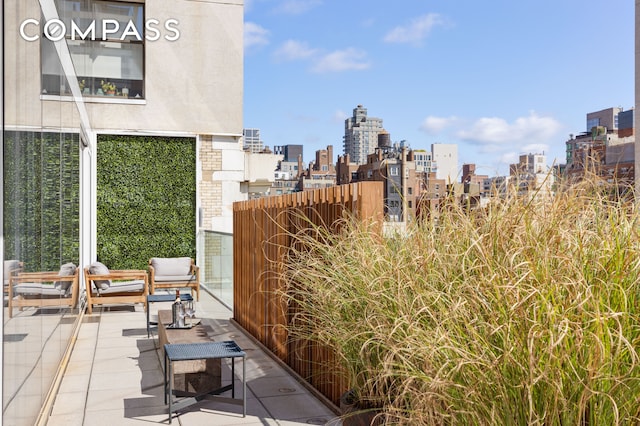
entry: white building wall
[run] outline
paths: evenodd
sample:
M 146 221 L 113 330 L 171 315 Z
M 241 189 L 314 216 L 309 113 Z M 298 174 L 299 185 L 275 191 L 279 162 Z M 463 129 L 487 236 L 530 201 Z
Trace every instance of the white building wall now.
M 431 145 L 432 159 L 437 164 L 436 177 L 438 179 L 444 179 L 447 184 L 455 182 L 459 180 L 460 172 L 458 165 L 458 148 L 456 144 L 446 144 L 436 143 Z
M 242 135 L 243 63 L 243 0 L 230 0 L 225 2 L 177 0 L 155 0 L 145 2 L 145 17 L 163 22 L 169 19 L 178 19 L 180 35 L 177 41 L 168 41 L 162 37 L 156 41 L 147 41 L 145 53 L 145 99 L 84 99 L 91 125 L 97 133 L 148 133 L 178 136 L 204 134 Z M 15 106 L 5 110 L 7 124 L 22 126 L 47 126 L 73 128 L 78 121 L 76 108 L 70 96 L 65 98 L 40 95 L 40 41 L 24 41 L 19 34 L 19 24 L 29 18 L 42 20 L 38 0 L 19 1 L 7 10 L 5 35 L 6 43 L 5 87 L 12 87 L 5 94 L 5 104 Z
M 90 145 L 83 150 L 82 157 L 91 160 L 82 162 L 83 188 L 91 188 L 91 193 L 83 192 L 83 212 L 95 210 L 95 181 L 96 135 L 105 134 L 194 137 L 197 141 L 198 153 L 197 207 L 199 228 L 230 231 L 232 202 L 246 199 L 239 186 L 244 180 L 245 161 L 241 146 L 243 83 L 243 0 L 216 1 L 158 0 L 145 2 L 145 18 L 164 22 L 170 18 L 178 21 L 179 38 L 171 42 L 161 37 L 157 40 L 145 42 L 144 99 L 101 98 L 44 95 L 40 94 L 40 41 L 25 41 L 20 35 L 19 25 L 27 19 L 43 21 L 40 4 L 53 4 L 53 0 L 25 0 L 13 3 L 5 11 L 5 48 L 4 87 L 12 88 L 4 92 L 4 104 L 12 107 L 4 109 L 5 125 L 8 130 L 63 129 L 67 131 L 78 131 L 81 121 Z M 82 215 L 81 228 L 92 235 L 83 235 L 82 241 L 95 244 L 95 223 L 83 223 L 96 215 Z M 95 257 L 95 248 L 82 250 L 88 259 Z

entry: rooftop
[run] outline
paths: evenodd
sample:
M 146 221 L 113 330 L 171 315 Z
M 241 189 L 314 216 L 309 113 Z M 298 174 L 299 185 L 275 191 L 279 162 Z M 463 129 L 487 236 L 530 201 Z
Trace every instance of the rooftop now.
M 164 402 L 163 392 L 164 380 L 162 354 L 158 341 L 156 329 L 152 328 L 151 336 L 147 337 L 146 314 L 141 306 L 122 305 L 95 309 L 92 315 L 85 315 L 47 424 L 64 426 L 85 425 L 129 425 L 168 424 L 167 406 Z M 232 313 L 227 307 L 205 292 L 201 292 L 201 300 L 195 304 L 197 315 L 208 328 L 208 334 L 214 341 L 235 340 L 246 353 L 247 395 L 247 415 L 243 419 L 241 406 L 215 401 L 203 401 L 173 417 L 173 424 L 194 426 L 201 425 L 280 425 L 325 424 L 336 415 L 330 406 L 300 381 L 285 365 L 271 357 L 253 338 L 243 332 L 231 319 Z M 149 304 L 152 322 L 159 309 L 170 309 L 171 302 Z M 6 424 L 20 424 L 19 413 L 3 413 Z M 223 385 L 230 383 L 231 367 L 223 361 L 222 374 Z M 236 366 L 236 398 L 241 394 L 242 369 Z

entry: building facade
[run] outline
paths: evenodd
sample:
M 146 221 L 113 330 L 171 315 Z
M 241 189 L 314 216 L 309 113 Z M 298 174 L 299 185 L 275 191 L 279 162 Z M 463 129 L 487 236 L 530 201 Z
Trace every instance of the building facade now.
M 341 185 L 361 181 L 380 181 L 384 183 L 384 205 L 385 221 L 390 222 L 406 222 L 412 220 L 416 215 L 418 201 L 428 186 L 426 180 L 427 174 L 423 171 L 418 171 L 415 158 L 414 151 L 399 143 L 392 144 L 388 133 L 384 130 L 378 137 L 378 145 L 373 154 L 368 154 L 366 164 L 358 164 L 351 162 L 349 155 L 340 156 L 336 165 L 336 176 L 337 184 Z
M 449 183 L 453 183 L 459 180 L 460 172 L 458 165 L 458 148 L 456 144 L 448 144 L 436 143 L 431 146 L 433 169 L 435 170 L 437 179 L 442 179 Z
M 209 270 L 203 254 L 208 231 L 227 232 L 232 228 L 232 202 L 248 198 L 247 183 L 258 181 L 246 169 L 247 159 L 242 145 L 243 53 L 243 1 L 137 0 L 22 0 L 3 4 L 3 165 L 24 164 L 21 169 L 12 171 L 19 187 L 8 188 L 4 180 L 4 195 L 20 190 L 40 197 L 18 199 L 2 196 L 4 223 L 20 218 L 14 212 L 45 210 L 62 212 L 55 217 L 56 229 L 43 233 L 36 229 L 12 228 L 10 240 L 3 237 L 3 255 L 20 253 L 20 244 L 27 237 L 41 240 L 46 256 L 59 264 L 69 261 L 82 268 L 97 260 L 97 171 L 103 138 L 142 139 L 154 146 L 174 137 L 189 140 L 196 158 L 188 167 L 195 170 L 193 228 L 197 234 L 197 260 L 204 272 Z M 45 407 L 51 385 L 50 377 L 43 374 L 35 385 L 14 374 L 4 385 L 5 399 L 12 402 L 3 409 L 3 423 L 15 424 L 16 415 L 28 424 L 34 424 L 39 410 Z M 15 324 L 44 329 L 55 320 L 53 315 L 11 319 Z M 25 364 L 25 355 L 3 351 L 3 371 L 18 371 L 16 366 Z M 46 340 L 48 345 L 65 348 L 70 335 L 59 333 Z M 62 353 L 43 346 L 47 366 L 55 366 Z M 47 174 L 32 187 L 27 185 L 33 175 L 46 169 Z M 56 200 L 59 210 L 44 204 L 39 200 Z M 45 264 L 28 264 L 29 271 L 42 270 Z M 41 222 L 46 225 L 54 220 L 48 217 Z
M 587 114 L 587 131 L 575 136 L 571 134 L 566 143 L 566 164 L 562 171 L 569 183 L 580 181 L 589 175 L 602 178 L 610 183 L 619 185 L 621 191 L 626 191 L 635 181 L 635 136 L 634 123 L 635 109 L 625 111 L 620 108 L 609 108 L 604 110 Z M 610 128 L 605 125 L 615 126 Z
M 606 109 L 594 112 L 588 113 L 586 119 L 587 119 L 586 126 L 586 132 L 590 132 L 595 127 L 602 126 L 612 131 L 617 131 L 619 126 L 619 114 L 624 110 L 619 107 L 612 107 Z
M 382 119 L 368 116 L 366 107 L 365 109 L 362 104 L 353 109 L 353 115 L 345 120 L 345 131 L 343 139 L 344 154 L 349 156 L 351 161 L 357 164 L 362 164 L 366 163 L 368 155 L 374 152 L 378 144 L 378 134 L 383 133 Z
M 303 145 L 295 144 L 290 144 L 286 145 L 274 146 L 274 153 L 278 154 L 283 156 L 283 162 L 297 162 L 299 158 L 303 158 Z
M 260 136 L 260 130 L 256 128 L 244 128 L 243 131 L 243 148 L 247 151 L 254 153 L 259 153 L 263 151 L 264 147 L 263 142 Z
M 308 168 L 300 175 L 299 188 L 301 190 L 309 190 L 327 187 L 335 186 L 337 181 L 336 174 L 336 167 L 333 161 L 333 146 L 329 145 L 326 149 L 317 150 L 315 154 L 315 160 L 310 163 Z

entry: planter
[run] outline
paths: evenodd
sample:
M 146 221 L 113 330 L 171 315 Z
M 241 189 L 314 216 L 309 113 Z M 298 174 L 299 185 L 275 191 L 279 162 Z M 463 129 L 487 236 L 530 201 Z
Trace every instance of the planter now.
M 382 412 L 375 409 L 366 409 L 363 411 L 358 411 L 347 414 L 342 417 L 342 426 L 380 426 L 385 424 L 383 415 L 377 416 Z
M 364 407 L 359 404 L 353 391 L 349 390 L 340 397 L 340 408 L 342 413 L 341 417 L 342 421 L 341 425 L 346 426 L 377 426 L 385 424 L 384 415 L 377 416 L 383 411 L 380 408 Z

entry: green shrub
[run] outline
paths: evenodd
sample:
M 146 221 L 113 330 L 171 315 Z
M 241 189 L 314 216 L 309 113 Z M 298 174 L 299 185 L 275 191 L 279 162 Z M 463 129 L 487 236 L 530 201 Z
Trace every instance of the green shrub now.
M 140 137 L 104 135 L 98 137 L 97 174 L 97 231 L 98 259 L 112 269 L 146 269 L 149 258 L 184 256 L 195 258 L 196 194 L 196 163 L 195 140 L 191 138 Z
M 334 348 L 342 374 L 363 403 L 384 408 L 392 423 L 412 425 L 524 425 L 595 425 L 638 424 L 640 420 L 640 297 L 640 260 L 639 215 L 634 205 L 608 198 L 597 186 L 579 185 L 553 198 L 535 197 L 527 201 L 515 197 L 493 202 L 485 209 L 467 213 L 455 205 L 446 206 L 437 220 L 411 225 L 406 233 L 382 236 L 372 225 L 347 219 L 338 235 L 311 225 L 296 236 L 285 275 L 289 284 L 282 295 L 298 306 L 288 331 L 292 339 L 308 339 Z

